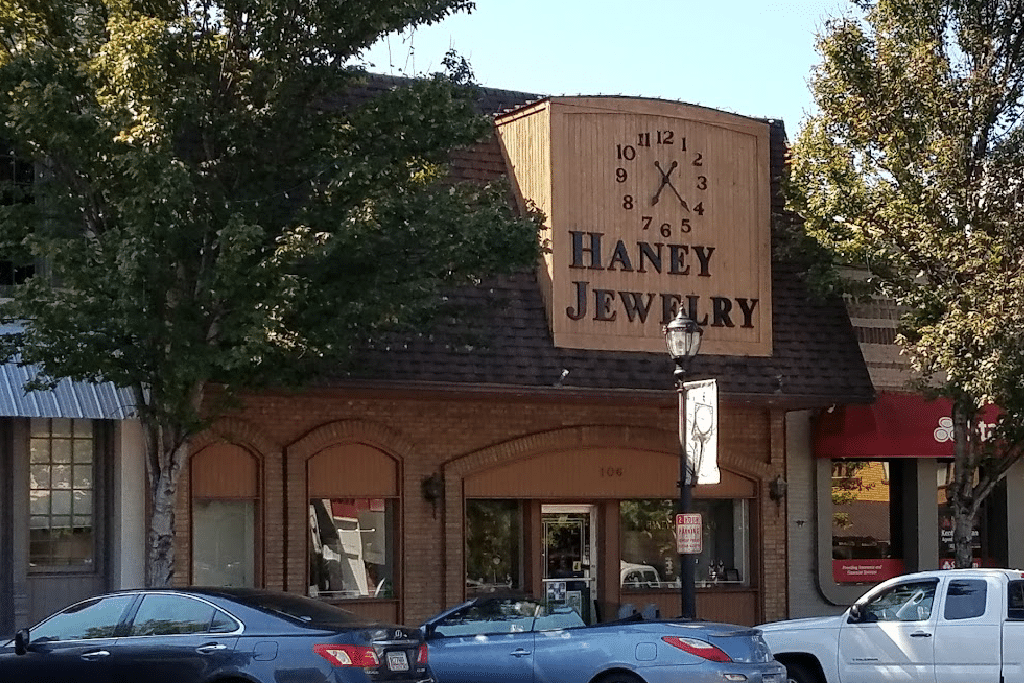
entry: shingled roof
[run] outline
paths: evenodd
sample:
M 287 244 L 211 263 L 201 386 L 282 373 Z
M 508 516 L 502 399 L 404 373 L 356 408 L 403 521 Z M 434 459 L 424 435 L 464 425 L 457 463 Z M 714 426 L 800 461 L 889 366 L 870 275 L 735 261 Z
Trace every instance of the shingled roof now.
M 393 382 L 408 386 L 417 384 L 523 388 L 559 387 L 592 390 L 673 390 L 673 364 L 666 353 L 592 351 L 554 347 L 536 272 L 525 272 L 510 276 L 497 277 L 473 287 L 458 287 L 449 293 L 448 302 L 469 314 L 448 319 L 430 332 L 384 340 L 360 352 L 355 368 L 338 379 Z M 722 398 L 800 407 L 872 401 L 872 384 L 842 298 L 812 296 L 802 276 L 805 269 L 783 248 L 785 232 L 800 229 L 800 218 L 785 210 L 780 184 L 788 147 L 782 121 L 770 120 L 773 233 L 772 243 L 773 355 L 769 357 L 698 355 L 690 365 L 690 378 L 716 377 Z M 509 174 L 496 137 L 452 156 L 452 176 L 466 180 L 489 180 Z M 480 88 L 480 109 L 493 115 L 545 97 L 535 94 Z M 395 78 L 371 76 L 366 87 L 379 90 L 395 86 Z

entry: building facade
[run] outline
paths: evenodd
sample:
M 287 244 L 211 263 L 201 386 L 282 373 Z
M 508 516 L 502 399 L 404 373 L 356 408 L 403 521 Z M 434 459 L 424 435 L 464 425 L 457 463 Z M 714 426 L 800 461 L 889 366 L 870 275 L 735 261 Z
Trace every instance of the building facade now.
M 789 417 L 802 425 L 792 432 L 787 455 L 787 478 L 800 493 L 790 497 L 788 529 L 790 616 L 797 617 L 841 612 L 871 586 L 884 579 L 911 571 L 952 567 L 955 555 L 952 543 L 952 524 L 944 489 L 952 473 L 953 443 L 950 401 L 943 399 L 929 400 L 910 388 L 913 375 L 895 340 L 900 311 L 891 300 L 877 298 L 847 303 L 850 315 L 877 394 L 874 403 L 836 406 Z M 974 561 L 981 566 L 1024 567 L 1024 548 L 1012 532 L 1024 519 L 1024 467 L 1018 462 L 984 504 L 974 530 Z M 993 425 L 998 411 L 993 406 L 982 414 L 983 425 Z
M 110 385 L 62 381 L 54 390 L 25 392 L 23 388 L 35 371 L 10 364 L 0 367 L 0 468 L 0 632 L 11 633 L 72 602 L 106 590 L 142 585 L 144 573 L 145 478 L 141 428 L 131 417 L 131 395 Z
M 596 622 L 635 609 L 676 616 L 680 610 L 679 564 L 673 522 L 680 470 L 679 403 L 661 329 L 682 306 L 705 328 L 704 345 L 688 376 L 717 381 L 716 421 L 719 482 L 697 485 L 694 494 L 703 529 L 697 567 L 699 616 L 750 625 L 788 615 L 787 449 L 814 409 L 871 399 L 872 388 L 842 301 L 813 295 L 789 240 L 800 230 L 798 218 L 785 212 L 779 186 L 786 152 L 782 125 L 671 102 L 628 98 L 544 98 L 484 89 L 481 107 L 498 114 L 493 139 L 453 155 L 453 176 L 466 181 L 508 179 L 518 202 L 535 204 L 545 212 L 545 257 L 537 269 L 449 292 L 460 313 L 419 334 L 386 339 L 361 352 L 353 367 L 322 378 L 313 389 L 245 395 L 242 408 L 192 443 L 192 461 L 179 498 L 176 581 L 259 585 L 307 594 L 377 617 L 414 623 L 479 591 L 515 589 L 574 605 Z
M 263 586 L 317 597 L 381 619 L 413 623 L 480 591 L 515 589 L 576 606 L 593 622 L 634 611 L 680 614 L 680 584 L 674 520 L 680 469 L 679 401 L 661 329 L 682 308 L 704 328 L 704 343 L 687 376 L 716 382 L 718 397 L 706 437 L 717 445 L 717 481 L 696 485 L 694 509 L 701 514 L 700 553 L 688 556 L 697 566 L 697 616 L 750 625 L 791 615 L 804 585 L 795 579 L 805 502 L 813 495 L 810 436 L 815 416 L 830 406 L 870 402 L 874 392 L 843 301 L 814 294 L 798 247 L 801 221 L 784 210 L 780 186 L 787 151 L 783 125 L 674 102 L 636 98 L 545 98 L 482 88 L 480 107 L 496 116 L 494 136 L 472 149 L 452 152 L 452 176 L 462 182 L 506 180 L 518 205 L 543 209 L 545 255 L 537 269 L 452 290 L 446 295 L 455 312 L 422 333 L 382 339 L 309 388 L 247 394 L 238 409 L 192 441 L 189 468 L 179 484 L 176 583 Z M 0 620 L 7 630 L 27 625 L 59 606 L 98 591 L 142 585 L 145 550 L 145 479 L 140 431 L 123 397 L 114 408 L 12 409 L 2 421 L 0 573 Z M 395 85 L 395 80 L 371 77 L 361 98 Z M 11 380 L 11 396 L 23 396 L 22 383 Z

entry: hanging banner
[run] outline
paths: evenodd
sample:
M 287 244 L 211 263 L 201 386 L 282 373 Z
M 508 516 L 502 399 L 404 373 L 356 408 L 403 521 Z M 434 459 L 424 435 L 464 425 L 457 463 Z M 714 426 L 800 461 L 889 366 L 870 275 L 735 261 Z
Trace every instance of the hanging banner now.
M 685 408 L 686 415 L 685 446 L 688 458 L 696 477 L 690 484 L 718 484 L 721 480 L 721 474 L 717 462 L 718 422 L 718 396 L 716 379 L 685 382 L 686 399 Z

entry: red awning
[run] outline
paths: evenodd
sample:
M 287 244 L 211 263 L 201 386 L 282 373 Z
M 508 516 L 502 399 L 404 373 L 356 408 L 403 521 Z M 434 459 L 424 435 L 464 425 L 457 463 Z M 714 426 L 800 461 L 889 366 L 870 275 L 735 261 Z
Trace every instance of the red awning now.
M 873 404 L 837 406 L 832 411 L 822 414 L 816 426 L 815 441 L 815 455 L 821 458 L 861 458 L 878 459 L 915 457 L 926 458 L 951 458 L 954 454 L 951 412 L 952 402 L 944 398 L 928 400 L 918 394 L 880 392 Z M 983 436 L 994 426 L 999 413 L 995 406 L 987 406 L 982 413 Z

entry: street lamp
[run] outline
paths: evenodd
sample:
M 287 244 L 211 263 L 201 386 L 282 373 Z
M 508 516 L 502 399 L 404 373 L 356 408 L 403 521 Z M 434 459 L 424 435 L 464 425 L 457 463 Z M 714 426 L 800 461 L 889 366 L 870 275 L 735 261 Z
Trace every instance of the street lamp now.
M 677 513 L 681 515 L 690 512 L 692 507 L 692 488 L 696 475 L 686 447 L 686 397 L 685 376 L 690 362 L 699 351 L 702 335 L 702 329 L 699 324 L 687 317 L 681 304 L 676 318 L 664 327 L 664 332 L 667 349 L 676 365 L 674 375 L 678 397 L 679 427 L 679 459 L 680 471 L 678 484 L 680 493 L 677 503 Z M 688 555 L 679 553 L 681 613 L 683 618 L 696 618 L 695 572 L 695 564 Z

